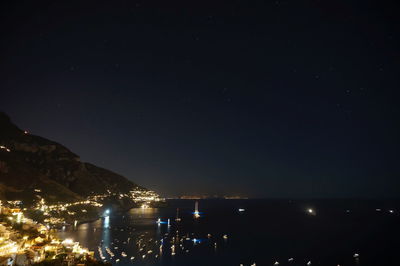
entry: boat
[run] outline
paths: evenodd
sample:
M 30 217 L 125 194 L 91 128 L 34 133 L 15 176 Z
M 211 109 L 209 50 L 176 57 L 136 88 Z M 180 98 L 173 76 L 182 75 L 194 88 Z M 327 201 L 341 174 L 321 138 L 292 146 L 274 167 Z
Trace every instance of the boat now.
M 107 247 L 106 246 L 106 250 L 108 254 L 112 257 L 114 257 L 114 253 Z
M 195 208 L 194 213 L 193 213 L 195 218 L 199 218 L 200 217 L 200 213 L 198 209 L 198 201 L 196 201 L 195 204 Z
M 175 221 L 178 222 L 182 221 L 181 220 L 181 218 L 179 216 L 179 208 L 177 208 L 176 213 L 176 217 Z

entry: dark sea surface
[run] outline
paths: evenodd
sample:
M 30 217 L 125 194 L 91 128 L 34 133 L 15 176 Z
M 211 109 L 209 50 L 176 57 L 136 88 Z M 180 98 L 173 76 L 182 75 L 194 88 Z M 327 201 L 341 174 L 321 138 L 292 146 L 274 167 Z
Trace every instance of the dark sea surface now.
M 75 228 L 71 227 L 59 232 L 62 238 L 72 238 L 95 252 L 97 258 L 100 259 L 98 249 L 100 245 L 106 260 L 116 265 L 217 265 L 274 265 L 275 261 L 282 265 L 306 265 L 310 261 L 312 265 L 376 265 L 400 265 L 400 201 L 345 200 L 199 200 L 199 210 L 202 216 L 196 220 L 193 216 L 195 200 L 168 200 L 168 207 L 156 209 L 132 209 L 124 214 L 101 219 L 92 223 L 82 224 Z M 180 209 L 181 222 L 175 222 L 176 208 Z M 171 225 L 155 223 L 159 217 L 164 222 L 170 219 Z M 108 247 L 115 255 L 112 259 L 104 248 Z M 171 247 L 175 243 L 175 255 L 171 255 Z M 122 251 L 126 253 L 126 257 L 121 256 Z M 239 208 L 246 209 L 240 213 Z M 311 208 L 313 213 L 307 211 Z M 162 238 L 163 244 L 160 250 Z

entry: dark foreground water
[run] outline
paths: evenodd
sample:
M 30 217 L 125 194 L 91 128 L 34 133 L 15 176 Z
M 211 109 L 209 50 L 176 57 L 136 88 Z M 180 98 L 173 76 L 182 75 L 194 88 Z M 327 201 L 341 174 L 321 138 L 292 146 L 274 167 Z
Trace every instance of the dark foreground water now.
M 193 216 L 194 200 L 169 200 L 169 207 L 157 209 L 133 209 L 123 215 L 102 219 L 92 223 L 79 225 L 75 228 L 68 228 L 60 234 L 62 238 L 70 237 L 93 250 L 99 259 L 99 245 L 106 260 L 116 265 L 207 265 L 252 265 L 273 265 L 277 262 L 281 265 L 324 265 L 400 265 L 400 229 L 399 202 L 390 201 L 340 200 L 305 201 L 273 200 L 199 200 L 199 207 L 202 216 L 196 220 Z M 176 208 L 180 208 L 181 223 L 175 222 Z M 169 217 L 172 225 L 155 223 L 158 218 L 166 222 Z M 115 256 L 111 258 L 105 248 L 108 247 Z M 313 209 L 313 214 L 308 212 L 309 207 Z M 172 255 L 173 244 L 176 255 Z M 126 257 L 122 256 L 122 252 L 126 252 Z M 239 213 L 239 208 L 246 209 Z

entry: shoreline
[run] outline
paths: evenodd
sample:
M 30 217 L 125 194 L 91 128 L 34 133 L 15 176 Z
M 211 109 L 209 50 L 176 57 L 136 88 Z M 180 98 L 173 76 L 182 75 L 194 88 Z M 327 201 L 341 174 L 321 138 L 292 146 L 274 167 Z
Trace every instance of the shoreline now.
M 135 208 L 140 208 L 139 205 L 137 206 L 135 206 L 128 208 L 120 210 L 116 210 L 114 213 L 114 215 L 109 215 L 109 217 L 111 217 L 117 215 L 121 215 L 128 212 L 129 211 Z M 79 221 L 78 219 L 77 226 L 80 225 L 90 223 L 92 223 L 98 220 L 105 218 L 105 216 L 98 216 L 98 217 L 86 220 Z M 155 206 L 151 208 L 155 208 L 166 207 L 167 205 L 166 203 L 165 206 Z M 72 224 L 68 224 L 69 226 L 73 226 Z M 59 230 L 58 228 L 57 230 Z

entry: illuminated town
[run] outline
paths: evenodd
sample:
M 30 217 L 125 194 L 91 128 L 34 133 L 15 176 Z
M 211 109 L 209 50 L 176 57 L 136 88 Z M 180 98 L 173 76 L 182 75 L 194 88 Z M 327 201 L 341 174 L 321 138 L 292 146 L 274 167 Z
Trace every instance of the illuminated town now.
M 74 223 L 83 222 L 94 217 L 96 218 L 102 215 L 106 209 L 105 202 L 111 199 L 126 200 L 130 202 L 132 207 L 141 207 L 152 206 L 160 202 L 164 202 L 163 198 L 153 191 L 138 188 L 125 194 L 121 193 L 112 192 L 109 190 L 104 194 L 90 196 L 85 200 L 67 203 L 51 204 L 46 203 L 46 200 L 38 195 L 39 199 L 34 206 L 33 210 L 40 213 L 43 218 L 43 222 L 50 225 L 63 225 L 66 223 Z M 35 189 L 35 192 L 41 193 L 40 189 Z
M 8 202 L 0 202 L 0 265 L 28 265 L 46 260 L 64 261 L 70 264 L 76 264 L 88 261 L 94 261 L 93 257 L 94 253 L 80 246 L 78 242 L 74 242 L 71 238 L 62 240 L 57 238 L 54 231 L 50 227 L 35 221 L 26 217 L 21 209 L 15 207 L 16 203 L 18 206 L 22 202 L 14 201 Z
M 35 191 L 38 195 L 38 199 L 32 208 L 25 207 L 23 202 L 18 200 L 12 201 L 0 201 L 0 265 L 28 265 L 44 261 L 64 262 L 70 265 L 74 265 L 87 262 L 95 263 L 94 252 L 90 251 L 71 239 L 59 239 L 56 235 L 56 229 L 62 226 L 70 224 L 75 226 L 79 223 L 85 222 L 86 214 L 90 212 L 94 213 L 96 218 L 100 217 L 105 213 L 109 214 L 109 210 L 105 208 L 105 201 L 110 198 L 115 197 L 131 201 L 133 206 L 147 208 L 154 205 L 155 203 L 165 201 L 157 193 L 139 188 L 131 191 L 127 194 L 116 193 L 108 190 L 106 194 L 90 196 L 85 200 L 75 202 L 54 204 L 48 204 L 45 199 L 39 196 L 41 190 L 37 188 Z M 39 217 L 40 222 L 35 219 L 27 218 L 30 217 Z M 73 217 L 73 224 L 71 219 L 66 219 L 66 217 Z

